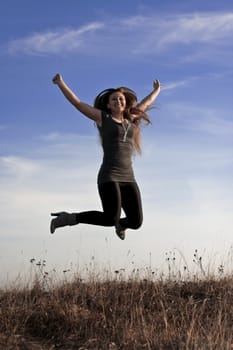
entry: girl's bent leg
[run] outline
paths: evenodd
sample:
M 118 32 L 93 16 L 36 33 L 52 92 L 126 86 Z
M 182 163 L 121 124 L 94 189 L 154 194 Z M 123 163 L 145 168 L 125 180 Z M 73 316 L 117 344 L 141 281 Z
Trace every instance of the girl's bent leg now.
M 89 211 L 77 213 L 77 219 L 78 223 L 82 223 L 94 225 L 107 226 L 114 226 L 117 221 L 119 220 L 121 208 L 121 195 L 120 191 L 119 184 L 114 182 L 108 182 L 103 184 L 99 185 L 98 189 L 102 204 L 103 212 L 99 211 Z
M 120 224 L 121 226 L 126 228 L 137 229 L 142 225 L 143 217 L 142 205 L 140 191 L 136 182 L 132 183 L 120 183 L 121 196 L 122 200 L 122 207 L 125 213 L 126 217 L 121 219 L 120 220 Z

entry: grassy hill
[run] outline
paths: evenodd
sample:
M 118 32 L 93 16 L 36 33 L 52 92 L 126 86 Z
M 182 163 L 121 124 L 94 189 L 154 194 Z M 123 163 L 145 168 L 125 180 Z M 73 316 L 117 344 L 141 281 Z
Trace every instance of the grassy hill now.
M 225 350 L 233 350 L 233 277 L 229 276 L 209 277 L 195 277 L 187 279 L 177 278 L 140 279 L 139 277 L 122 279 L 117 271 L 115 278 L 102 280 L 93 276 L 88 280 L 75 279 L 71 281 L 65 281 L 56 286 L 48 285 L 45 274 L 42 278 L 36 278 L 32 285 L 24 288 L 10 288 L 0 291 L 0 349 L 7 350 L 19 350 L 86 349 L 105 349 L 112 350 L 121 349 L 130 350 L 137 349 L 168 350 L 177 349 L 204 350 L 208 349 Z

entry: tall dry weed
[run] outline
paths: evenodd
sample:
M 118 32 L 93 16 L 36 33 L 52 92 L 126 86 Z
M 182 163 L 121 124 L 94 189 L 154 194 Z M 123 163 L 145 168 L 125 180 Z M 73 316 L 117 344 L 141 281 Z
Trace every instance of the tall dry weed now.
M 48 288 L 37 279 L 33 286 L 22 289 L 10 289 L 0 291 L 0 348 L 5 350 L 26 349 L 34 350 L 39 349 L 126 349 L 180 350 L 184 349 L 201 350 L 211 349 L 220 350 L 228 350 L 233 349 L 233 280 L 232 276 L 217 278 L 209 278 L 188 280 L 170 279 L 151 280 L 147 279 L 120 279 L 118 274 L 115 279 L 105 281 L 92 278 L 90 281 L 75 280 L 71 282 L 65 282 L 61 285 Z

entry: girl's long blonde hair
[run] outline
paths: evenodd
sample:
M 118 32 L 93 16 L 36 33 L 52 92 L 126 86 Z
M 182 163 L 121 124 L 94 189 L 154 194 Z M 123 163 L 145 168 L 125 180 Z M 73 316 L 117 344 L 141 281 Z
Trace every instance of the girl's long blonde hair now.
M 122 86 L 117 88 L 109 88 L 104 90 L 97 95 L 94 101 L 94 107 L 104 111 L 108 113 L 111 113 L 107 106 L 109 102 L 110 95 L 116 92 L 120 92 L 124 94 L 126 101 L 126 107 L 124 113 L 124 118 L 129 120 L 135 125 L 134 134 L 134 147 L 137 152 L 141 154 L 141 124 L 143 120 L 147 124 L 151 124 L 150 118 L 149 118 L 148 114 L 140 110 L 137 106 L 137 96 L 135 92 L 127 87 Z M 132 119 L 132 115 L 137 116 Z

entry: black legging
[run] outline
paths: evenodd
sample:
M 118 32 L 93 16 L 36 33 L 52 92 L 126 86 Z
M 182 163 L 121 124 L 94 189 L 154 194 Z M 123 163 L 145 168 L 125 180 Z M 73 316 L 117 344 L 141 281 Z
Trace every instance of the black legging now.
M 97 211 L 91 211 L 81 212 L 77 214 L 77 219 L 78 223 L 82 223 L 95 225 L 106 226 L 113 226 L 119 221 L 120 225 L 124 228 L 138 229 L 141 226 L 143 218 L 140 192 L 138 186 L 136 182 L 109 182 L 98 185 L 98 188 L 100 197 L 102 202 L 103 212 Z M 121 212 L 121 208 L 123 208 L 126 217 L 120 219 Z

